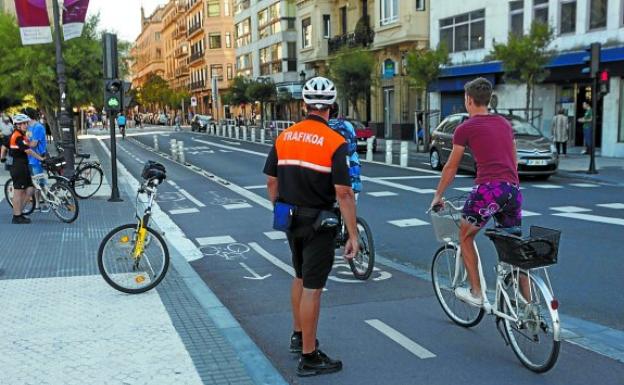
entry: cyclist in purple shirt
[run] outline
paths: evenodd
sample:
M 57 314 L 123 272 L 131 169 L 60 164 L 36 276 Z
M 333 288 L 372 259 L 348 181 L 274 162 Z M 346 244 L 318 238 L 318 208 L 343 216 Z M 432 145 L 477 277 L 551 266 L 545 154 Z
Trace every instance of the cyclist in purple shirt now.
M 474 186 L 463 209 L 460 236 L 463 259 L 472 289 L 461 287 L 455 289 L 456 298 L 475 306 L 481 306 L 483 302 L 478 270 L 477 257 L 473 242 L 478 232 L 483 228 L 490 218 L 494 217 L 497 227 L 512 228 L 521 227 L 521 217 L 522 195 L 520 191 L 517 167 L 516 147 L 512 128 L 509 122 L 501 116 L 488 114 L 488 106 L 492 92 L 492 85 L 487 79 L 477 78 L 465 85 L 465 106 L 470 118 L 456 129 L 453 139 L 453 147 L 449 159 L 444 168 L 431 207 L 442 205 L 444 192 L 454 179 L 466 147 L 470 147 L 477 166 L 477 174 Z

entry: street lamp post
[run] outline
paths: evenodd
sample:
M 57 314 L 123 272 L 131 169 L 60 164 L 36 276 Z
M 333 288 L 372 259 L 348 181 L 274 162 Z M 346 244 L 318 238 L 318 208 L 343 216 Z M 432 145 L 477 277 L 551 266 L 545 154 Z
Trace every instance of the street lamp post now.
M 64 155 L 66 163 L 65 170 L 65 175 L 72 176 L 74 172 L 74 155 L 75 151 L 74 134 L 74 128 L 73 121 L 67 107 L 65 64 L 62 54 L 62 46 L 60 24 L 60 14 L 58 0 L 53 0 L 53 14 L 55 34 L 56 62 L 57 77 L 58 81 L 60 98 L 60 110 L 58 116 L 58 122 L 57 126 L 60 130 L 64 150 Z

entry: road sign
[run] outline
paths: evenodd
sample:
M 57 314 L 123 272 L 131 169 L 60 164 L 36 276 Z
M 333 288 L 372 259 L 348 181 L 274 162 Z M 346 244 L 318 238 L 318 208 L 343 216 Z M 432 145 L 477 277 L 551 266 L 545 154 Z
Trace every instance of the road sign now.
M 191 105 L 192 107 L 196 107 L 197 105 L 197 98 L 194 96 L 192 96 L 191 99 Z

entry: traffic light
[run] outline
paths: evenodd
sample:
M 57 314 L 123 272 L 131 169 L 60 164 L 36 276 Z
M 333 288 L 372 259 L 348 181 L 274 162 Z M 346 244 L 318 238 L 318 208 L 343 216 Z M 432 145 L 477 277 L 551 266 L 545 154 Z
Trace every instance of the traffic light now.
M 602 70 L 599 75 L 599 84 L 598 91 L 601 95 L 605 95 L 609 93 L 610 89 L 610 78 L 608 70 Z
M 600 64 L 600 59 L 601 43 L 593 43 L 586 49 L 587 55 L 582 59 L 586 66 L 582 70 L 582 74 L 589 74 L 590 78 L 594 78 L 598 75 Z
M 114 110 L 120 110 L 121 108 L 123 89 L 123 82 L 118 79 L 111 79 L 105 81 L 105 105 L 107 109 Z

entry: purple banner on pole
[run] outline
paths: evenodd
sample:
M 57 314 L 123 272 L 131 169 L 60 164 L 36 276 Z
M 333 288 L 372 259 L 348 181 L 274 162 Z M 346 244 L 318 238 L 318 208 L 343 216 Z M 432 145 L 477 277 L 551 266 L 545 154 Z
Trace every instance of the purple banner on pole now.
M 89 3 L 89 0 L 64 0 L 63 15 L 63 28 L 64 40 L 69 40 L 81 36 L 84 23 Z
M 23 45 L 40 44 L 52 43 L 52 37 L 49 18 L 45 0 L 15 0 L 15 5 L 18 22 L 20 29 L 21 39 Z

